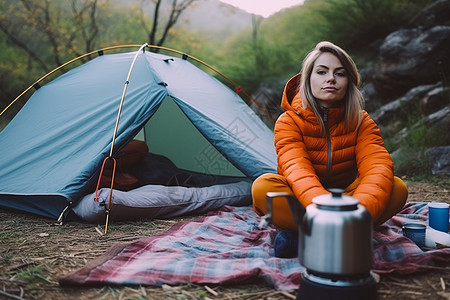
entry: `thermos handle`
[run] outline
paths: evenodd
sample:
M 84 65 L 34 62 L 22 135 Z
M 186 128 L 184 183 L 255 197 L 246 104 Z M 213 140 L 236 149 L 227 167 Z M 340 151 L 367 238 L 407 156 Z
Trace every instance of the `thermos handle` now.
M 273 206 L 273 199 L 282 197 L 287 199 L 291 212 L 291 213 L 296 224 L 298 224 L 307 235 L 309 232 L 309 226 L 303 222 L 303 220 L 306 210 L 296 198 L 294 195 L 284 192 L 268 192 L 266 195 L 266 213 L 261 219 L 259 224 L 259 228 L 263 228 L 267 226 L 271 222 L 273 214 L 272 208 Z

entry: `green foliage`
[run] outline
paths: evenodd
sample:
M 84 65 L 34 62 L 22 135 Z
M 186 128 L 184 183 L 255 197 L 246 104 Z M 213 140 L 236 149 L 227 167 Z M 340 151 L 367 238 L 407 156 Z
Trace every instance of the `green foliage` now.
M 200 31 L 191 31 L 188 24 L 181 24 L 171 29 L 166 45 L 189 53 L 212 64 L 250 92 L 257 87 L 262 80 L 275 80 L 284 81 L 299 70 L 301 61 L 309 50 L 320 40 L 329 40 L 349 49 L 366 49 L 367 44 L 385 35 L 408 21 L 419 9 L 432 2 L 431 0 L 420 0 L 412 2 L 407 0 L 308 0 L 302 5 L 285 10 L 261 22 L 260 26 L 251 27 L 230 39 L 219 39 L 204 28 Z M 147 41 L 149 32 L 148 26 L 151 22 L 151 11 L 143 13 L 142 9 L 152 9 L 138 1 L 130 1 L 126 3 L 122 1 L 104 0 L 97 1 L 96 11 L 91 11 L 94 1 L 88 0 L 68 2 L 31 0 L 29 1 L 5 1 L 1 8 L 2 15 L 0 23 L 5 25 L 11 35 L 0 34 L 0 43 L 2 47 L 0 71 L 2 78 L 9 78 L 8 83 L 0 82 L 0 101 L 3 107 L 16 95 L 35 80 L 62 63 L 86 52 L 106 46 L 121 44 L 140 44 Z M 10 39 L 15 39 L 25 46 L 32 45 L 33 52 L 28 52 L 17 44 L 10 43 Z
M 225 74 L 230 77 L 236 82 L 245 87 L 246 90 L 252 90 L 256 89 L 260 81 L 258 77 L 257 68 L 255 61 L 255 53 L 253 50 L 253 46 L 250 41 L 232 41 L 228 46 L 228 51 L 227 59 L 218 62 L 217 67 L 219 69 Z
M 272 19 L 268 19 L 264 24 L 263 31 L 265 38 L 266 45 L 270 48 L 274 48 L 286 55 L 279 57 L 283 60 L 290 60 L 290 64 L 294 63 L 297 71 L 300 69 L 300 64 L 307 52 L 309 51 L 320 41 L 327 38 L 323 33 L 327 21 L 320 13 L 326 6 L 326 2 L 322 1 L 308 1 L 303 5 L 284 11 Z
M 300 70 L 300 64 L 306 54 L 321 40 L 329 40 L 347 49 L 356 61 L 360 69 L 367 64 L 367 58 L 374 57 L 372 43 L 379 41 L 392 31 L 405 26 L 420 9 L 434 2 L 430 0 L 306 0 L 303 5 L 284 10 L 266 19 L 256 20 L 246 28 L 231 37 L 226 28 L 219 32 L 210 33 L 209 28 L 191 29 L 188 22 L 180 23 L 172 28 L 164 45 L 187 53 L 209 63 L 242 87 L 246 92 L 251 93 L 257 89 L 263 80 L 282 84 Z M 152 22 L 152 7 L 148 1 L 88 0 L 70 1 L 44 0 L 4 1 L 0 9 L 0 24 L 9 30 L 10 35 L 0 30 L 0 76 L 8 79 L 0 82 L 0 110 L 37 79 L 60 64 L 81 54 L 103 47 L 122 44 L 142 44 L 148 40 L 149 26 Z M 14 108 L 9 117 L 25 102 L 25 97 Z M 0 130 L 6 121 L 0 116 Z M 93 2 L 97 4 L 96 10 L 92 11 Z
M 448 189 L 450 188 L 450 176 L 448 175 L 434 175 L 433 177 L 427 178 L 429 182 L 437 186 L 439 186 L 443 188 Z
M 22 280 L 31 283 L 35 283 L 42 282 L 51 283 L 46 277 L 47 272 L 48 272 L 44 265 L 40 265 L 34 266 L 32 265 L 25 269 L 20 271 L 16 274 L 17 277 Z
M 250 30 L 244 33 L 224 46 L 228 57 L 233 57 L 221 65 L 227 74 L 245 87 L 246 90 L 252 91 L 258 87 L 261 81 L 273 80 L 284 81 L 299 71 L 301 62 L 308 51 L 313 48 L 315 44 L 324 38 L 321 29 L 325 21 L 317 12 L 324 4 L 320 1 L 306 2 L 303 6 L 294 7 L 278 14 L 271 18 L 263 20 L 260 27 L 256 28 L 257 32 L 256 38 Z
M 124 44 L 144 44 L 147 40 L 147 36 L 148 34 L 140 22 L 140 15 L 137 7 L 132 5 L 131 7 L 123 9 L 123 7 L 115 5 L 104 11 L 101 16 L 105 24 L 105 29 L 98 38 L 98 45 L 101 47 Z M 108 20 L 114 20 L 114 22 L 106 21 Z
M 359 51 L 367 51 L 368 45 L 378 40 L 383 38 L 390 33 L 407 24 L 412 17 L 416 15 L 419 10 L 435 1 L 429 0 L 410 1 L 406 0 L 328 0 L 326 6 L 320 8 L 320 14 L 328 21 L 324 27 L 324 35 L 332 37 L 333 41 L 346 49 L 351 49 Z
M 436 128 L 431 129 L 426 126 L 426 124 L 419 121 L 420 117 L 417 112 L 411 111 L 408 115 L 407 129 L 408 135 L 401 140 L 401 147 L 396 150 L 402 152 L 392 156 L 393 158 L 395 169 L 395 173 L 402 176 L 412 177 L 418 179 L 427 179 L 431 177 L 430 167 L 426 153 L 428 148 L 446 145 L 450 144 L 450 138 L 445 128 L 436 129 Z M 398 145 L 399 141 L 393 141 L 397 137 L 393 137 L 385 139 L 386 147 L 391 153 Z
M 301 62 L 305 56 L 319 41 L 328 40 L 345 48 L 354 58 L 360 68 L 368 63 L 367 59 L 373 57 L 377 48 L 369 45 L 382 39 L 391 32 L 403 26 L 424 7 L 432 3 L 432 0 L 421 0 L 412 2 L 408 0 L 308 0 L 302 5 L 285 10 L 263 21 L 258 30 L 257 41 L 253 37 L 250 29 L 225 45 L 226 57 L 233 57 L 224 61 L 220 66 L 231 77 L 242 84 L 247 90 L 252 91 L 264 80 L 273 80 L 284 81 L 299 71 Z
M 401 176 L 407 176 L 408 178 L 422 176 L 422 178 L 427 178 L 430 174 L 429 170 L 429 166 L 424 150 L 406 146 L 401 149 L 403 150 L 398 155 L 394 155 L 393 159 L 394 165 L 394 173 Z

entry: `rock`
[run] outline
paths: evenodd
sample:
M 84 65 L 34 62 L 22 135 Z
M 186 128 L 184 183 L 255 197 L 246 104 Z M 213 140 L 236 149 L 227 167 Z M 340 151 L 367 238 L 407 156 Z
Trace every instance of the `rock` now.
M 450 26 L 436 26 L 426 30 L 419 28 L 398 30 L 387 36 L 380 47 L 380 59 L 378 72 L 374 76 L 374 83 L 377 89 L 387 91 L 389 91 L 394 94 L 400 95 L 415 86 L 436 82 L 446 79 L 442 77 L 449 73 L 450 69 L 450 60 L 448 60 L 448 54 L 450 51 Z
M 377 91 L 375 85 L 371 82 L 367 82 L 362 86 L 361 91 L 365 100 L 365 109 L 370 113 L 377 110 L 377 108 L 384 104 L 383 97 L 379 91 Z M 360 75 L 363 76 L 365 75 Z M 361 77 L 364 78 L 366 77 Z
M 448 83 L 450 74 L 450 17 L 450 0 L 436 0 L 411 19 L 403 28 L 389 34 L 379 45 L 379 60 L 369 62 L 361 72 L 364 84 L 361 90 L 366 102 L 365 107 L 380 128 L 397 167 L 406 175 L 426 173 L 427 166 L 431 166 L 433 174 L 444 174 L 449 175 L 449 156 L 450 135 L 448 131 L 450 127 L 450 87 Z M 430 147 L 426 155 L 423 151 Z
M 450 146 L 443 146 L 439 147 L 435 147 L 430 149 L 426 152 L 430 166 L 431 166 L 431 171 L 433 175 L 450 175 Z
M 450 106 L 448 106 L 434 113 L 429 115 L 418 123 L 420 125 L 423 123 L 427 128 L 431 129 L 435 128 L 437 132 L 437 129 L 441 129 L 448 139 L 449 133 L 448 135 L 448 130 L 450 127 Z M 445 136 L 443 139 L 444 140 Z
M 440 87 L 442 88 L 442 83 L 439 82 L 435 84 L 429 85 L 421 85 L 413 88 L 404 95 L 396 100 L 382 106 L 374 112 L 370 114 L 374 121 L 380 124 L 389 125 L 393 122 L 405 127 L 408 120 L 410 110 L 411 111 L 417 110 L 417 108 L 422 101 L 426 102 L 424 98 L 428 99 L 432 96 L 428 96 L 430 92 L 437 93 L 432 91 L 434 91 Z M 392 130 L 396 130 L 398 126 L 395 128 L 389 128 Z
M 251 106 L 253 109 L 259 116 L 269 127 L 273 127 L 274 123 L 278 117 L 283 111 L 281 108 L 281 97 L 280 90 L 283 91 L 283 85 L 281 84 L 264 82 L 259 85 L 259 88 L 252 94 L 252 98 L 258 103 L 252 103 Z
M 444 145 L 450 145 L 450 136 L 448 133 L 448 128 L 450 128 L 450 107 L 448 106 L 440 110 L 421 119 L 410 127 L 409 128 L 405 127 L 396 134 L 394 138 L 394 145 L 399 146 L 404 143 L 405 139 L 411 135 L 411 132 L 419 131 L 423 128 L 422 136 L 422 140 L 438 139 L 432 142 L 434 143 L 432 144 L 441 146 Z
M 450 105 L 450 87 L 444 87 L 440 85 L 428 92 L 426 96 L 421 99 L 420 104 L 420 110 L 423 115 L 428 115 L 437 111 L 445 107 L 446 106 Z
M 444 25 L 450 25 L 450 21 L 449 17 L 450 11 L 450 0 L 437 0 L 430 5 L 423 9 L 423 10 L 410 20 L 409 25 L 413 27 L 417 26 L 418 23 L 421 27 L 429 28 L 437 24 Z

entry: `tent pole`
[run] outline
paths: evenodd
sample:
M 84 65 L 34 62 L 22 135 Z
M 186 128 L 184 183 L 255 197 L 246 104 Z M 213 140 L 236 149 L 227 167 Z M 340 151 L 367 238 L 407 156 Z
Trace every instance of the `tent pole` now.
M 105 234 L 107 233 L 108 223 L 109 223 L 110 207 L 111 202 L 112 198 L 113 189 L 114 185 L 115 174 L 116 168 L 116 161 L 115 159 L 111 157 L 107 157 L 104 162 L 101 173 L 102 171 L 103 173 L 103 168 L 107 159 L 110 158 L 112 158 L 113 162 L 113 168 L 111 181 L 109 199 L 108 206 L 106 210 L 105 233 Z M 100 184 L 101 177 L 99 178 L 99 182 Z M 97 189 L 98 191 L 98 186 Z
M 114 145 L 116 137 L 121 113 L 129 81 L 131 74 L 138 56 L 143 49 L 149 44 L 145 43 L 139 49 L 136 53 L 129 70 L 128 73 L 125 83 L 119 107 L 116 121 L 113 135 L 111 145 L 109 156 L 110 157 L 112 158 L 113 156 Z M 114 182 L 115 168 L 113 170 L 112 176 L 112 180 L 109 199 L 108 206 L 106 211 L 105 234 L 107 233 L 110 211 L 111 202 Z
M 275 124 L 275 122 L 268 112 L 250 95 L 242 89 L 239 85 L 229 78 L 222 73 L 217 69 L 203 61 L 193 56 L 187 55 L 180 51 L 173 49 L 161 46 L 152 45 L 144 44 L 149 48 L 155 48 L 179 54 L 187 57 L 199 63 L 213 71 L 218 74 L 232 85 L 235 89 L 235 93 L 238 94 L 243 93 L 250 101 L 254 103 L 257 108 L 264 114 L 265 114 L 272 123 Z M 0 117 L 17 101 L 27 92 L 37 85 L 42 81 L 57 71 L 70 64 L 80 59 L 87 57 L 96 53 L 102 53 L 107 51 L 112 50 L 123 48 L 137 47 L 141 45 L 135 44 L 130 44 L 128 45 L 122 45 L 107 47 L 100 50 L 95 50 L 75 58 L 61 65 L 48 73 L 35 82 L 20 94 L 7 106 L 0 113 Z

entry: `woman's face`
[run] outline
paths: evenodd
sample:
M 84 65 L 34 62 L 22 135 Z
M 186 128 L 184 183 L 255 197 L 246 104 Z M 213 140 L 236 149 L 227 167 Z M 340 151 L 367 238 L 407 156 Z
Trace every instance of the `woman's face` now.
M 310 81 L 312 93 L 313 95 L 323 107 L 332 107 L 337 105 L 337 102 L 343 99 L 346 93 L 348 84 L 348 78 L 346 72 L 338 58 L 334 55 L 328 52 L 324 52 L 319 56 L 314 64 L 313 70 L 310 76 Z

